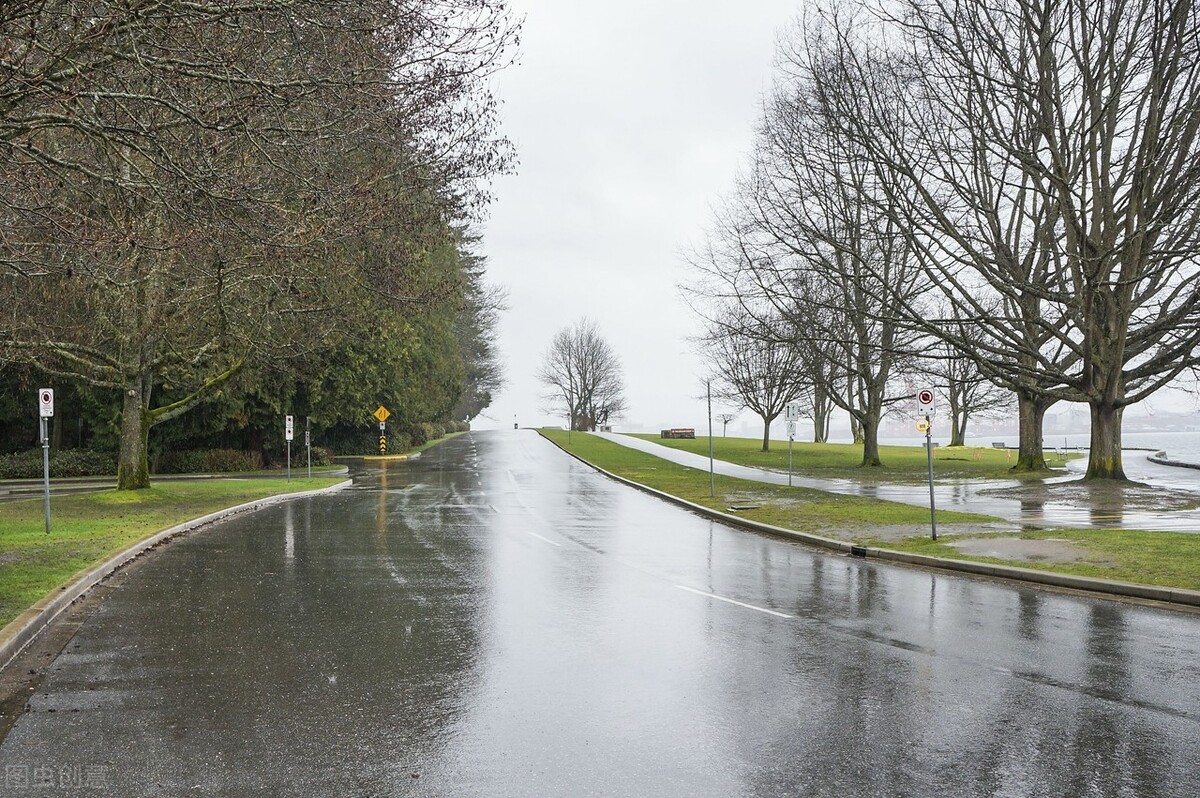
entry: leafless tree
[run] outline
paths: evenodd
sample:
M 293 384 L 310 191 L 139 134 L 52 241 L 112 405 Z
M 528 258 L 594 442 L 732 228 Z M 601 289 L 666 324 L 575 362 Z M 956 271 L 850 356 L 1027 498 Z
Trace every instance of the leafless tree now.
M 722 424 L 722 437 L 726 436 L 727 425 L 737 417 L 737 413 L 727 412 L 719 413 L 714 417 Z
M 912 336 L 898 309 L 915 300 L 922 288 L 914 278 L 917 266 L 903 230 L 877 206 L 882 191 L 872 163 L 861 148 L 839 133 L 839 124 L 818 83 L 819 73 L 812 62 L 785 48 L 779 58 L 780 81 L 763 114 L 754 168 L 739 190 L 758 252 L 742 262 L 759 300 L 769 302 L 811 348 L 825 371 L 828 399 L 848 412 L 863 434 L 863 466 L 879 466 L 878 427 L 888 405 L 903 398 L 893 391 L 893 382 L 910 357 Z
M 716 382 L 716 393 L 721 398 L 747 408 L 759 416 L 763 423 L 762 451 L 770 451 L 770 425 L 784 410 L 789 402 L 798 400 L 806 391 L 807 373 L 799 348 L 781 340 L 786 337 L 777 318 L 773 326 L 739 309 L 731 309 L 710 323 L 701 343 L 704 355 L 711 364 Z
M 950 446 L 965 446 L 967 425 L 972 418 L 985 417 L 1011 410 L 1015 398 L 1013 392 L 986 379 L 980 372 L 975 358 L 966 356 L 943 341 L 930 343 L 924 357 L 918 359 L 917 368 L 932 380 L 932 384 L 945 398 L 951 429 Z
M 907 0 L 875 9 L 882 31 L 858 35 L 848 25 L 834 26 L 838 69 L 859 91 L 839 92 L 838 115 L 845 133 L 876 160 L 894 218 L 908 229 L 931 288 L 938 291 L 958 318 L 982 333 L 965 342 L 943 318 L 909 314 L 924 329 L 972 356 L 986 377 L 1018 390 L 1023 422 L 1055 401 L 1086 401 L 1091 410 L 1090 478 L 1124 478 L 1120 449 L 1122 410 L 1172 381 L 1200 359 L 1200 175 L 1200 10 L 1194 2 L 1099 0 L 1088 3 L 1051 3 L 1023 0 L 976 4 L 931 0 Z M 1039 464 L 1025 438 L 1040 434 L 1040 424 L 1022 425 L 1022 457 L 1030 468 Z
M 549 389 L 543 397 L 550 404 L 551 410 L 565 405 L 571 428 L 578 431 L 592 431 L 624 413 L 625 405 L 622 370 L 619 357 L 602 336 L 596 323 L 586 317 L 574 325 L 558 331 L 544 355 L 536 377 Z

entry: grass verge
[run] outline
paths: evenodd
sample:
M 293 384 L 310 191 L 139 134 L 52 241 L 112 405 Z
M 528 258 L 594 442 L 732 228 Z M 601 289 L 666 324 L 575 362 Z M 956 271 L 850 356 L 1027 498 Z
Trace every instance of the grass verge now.
M 964 537 L 982 537 L 978 535 L 940 536 L 937 542 L 920 536 L 886 541 L 863 538 L 864 545 L 935 556 L 1013 566 L 1067 574 L 1166 587 L 1200 590 L 1200 534 L 1138 530 L 1096 530 L 1056 529 L 1027 531 L 1010 535 L 1025 540 L 1047 540 L 1064 542 L 1086 550 L 1087 554 L 1079 560 L 1067 563 L 1021 561 L 967 555 L 949 544 Z
M 0 504 L 0 628 L 51 591 L 71 581 L 79 572 L 99 564 L 123 549 L 162 530 L 218 510 L 274 495 L 331 487 L 343 478 L 316 478 L 285 481 L 276 478 L 254 479 L 238 478 L 159 483 L 149 489 L 137 491 L 108 491 L 52 498 L 52 534 L 45 534 L 42 499 L 36 499 Z
M 838 495 L 802 488 L 791 488 L 716 476 L 716 499 L 709 497 L 709 475 L 704 471 L 685 467 L 585 434 L 575 433 L 569 446 L 566 432 L 545 430 L 541 433 L 567 450 L 608 471 L 706 507 L 728 512 L 731 504 L 758 505 L 756 509 L 737 511 L 737 516 L 798 531 L 846 540 L 860 545 L 961 560 L 967 560 L 1150 585 L 1200 590 L 1200 534 L 1138 530 L 1056 529 L 1000 532 L 1000 536 L 1025 540 L 1052 540 L 1076 547 L 1085 553 L 1072 563 L 1007 559 L 967 554 L 949 544 L 967 538 L 997 538 L 998 532 L 984 528 L 1000 518 L 938 511 L 939 541 L 929 540 L 927 509 L 879 500 Z M 912 534 L 896 530 L 911 526 Z M 693 445 L 700 441 L 674 441 Z
M 927 458 L 924 447 L 880 446 L 882 468 L 861 468 L 862 446 L 858 444 L 822 444 L 795 442 L 793 446 L 793 473 L 826 478 L 842 478 L 864 481 L 924 482 L 927 478 Z M 1031 478 L 1037 479 L 1061 475 L 1061 471 L 1022 474 L 1010 472 L 1016 457 L 1012 451 L 981 447 L 935 447 L 934 452 L 935 477 L 1008 479 Z M 770 452 L 761 452 L 762 439 L 730 438 L 713 438 L 714 456 L 719 459 L 746 466 L 786 471 L 788 466 L 788 447 L 786 441 L 771 441 Z M 677 449 L 708 456 L 708 439 L 662 439 L 656 434 L 630 434 L 635 437 Z M 1074 454 L 1062 455 L 1047 451 L 1047 463 L 1060 470 Z
M 755 508 L 735 510 L 739 517 L 800 531 L 837 537 L 849 527 L 910 525 L 915 529 L 929 525 L 929 509 L 882 500 L 835 494 L 806 488 L 781 486 L 715 475 L 715 498 L 709 495 L 709 476 L 707 472 L 676 464 L 585 433 L 573 433 L 569 445 L 566 431 L 538 430 L 546 437 L 570 452 L 608 471 L 703 506 L 726 512 L 732 507 Z M 938 524 L 984 524 L 1000 521 L 992 517 L 951 511 L 938 511 Z

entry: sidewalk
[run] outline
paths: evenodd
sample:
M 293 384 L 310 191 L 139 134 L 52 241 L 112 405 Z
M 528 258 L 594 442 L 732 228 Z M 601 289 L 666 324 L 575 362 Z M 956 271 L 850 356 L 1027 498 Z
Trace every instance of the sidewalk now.
M 1149 461 L 1145 451 L 1126 451 L 1125 468 L 1129 478 L 1146 486 L 1110 485 L 1067 486 L 1086 470 L 1086 459 L 1069 461 L 1070 474 L 1032 482 L 1013 480 L 938 480 L 935 472 L 935 498 L 938 509 L 984 514 L 1029 527 L 1116 528 L 1187 532 L 1200 532 L 1200 506 L 1175 510 L 1163 506 L 1168 503 L 1200 505 L 1200 476 L 1200 471 L 1158 465 Z M 885 484 L 793 476 L 792 484 L 834 493 L 882 499 L 917 506 L 929 507 L 928 485 Z M 709 467 L 709 458 L 618 433 L 592 433 L 601 438 L 675 463 L 706 471 Z M 738 478 L 780 485 L 788 484 L 788 474 L 715 460 L 715 473 Z

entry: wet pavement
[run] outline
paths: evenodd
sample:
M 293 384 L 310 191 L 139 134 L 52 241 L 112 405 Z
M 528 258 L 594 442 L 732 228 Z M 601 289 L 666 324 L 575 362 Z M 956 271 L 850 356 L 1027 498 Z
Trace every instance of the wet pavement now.
M 1122 488 L 1110 486 L 1082 487 L 1076 483 L 1087 469 L 1086 458 L 1068 461 L 1068 474 L 1037 481 L 948 479 L 935 477 L 935 499 L 938 509 L 977 513 L 999 517 L 1007 521 L 1036 527 L 1117 528 L 1188 532 L 1200 532 L 1200 470 L 1163 466 L 1148 461 L 1146 451 L 1131 450 L 1124 452 L 1125 471 L 1130 480 L 1141 484 Z M 915 485 L 792 476 L 793 485 L 848 495 L 864 496 L 924 507 L 929 507 L 928 483 Z M 709 458 L 618 433 L 594 433 L 607 440 L 687 466 L 708 471 Z M 751 467 L 715 460 L 714 471 L 723 475 L 787 486 L 788 473 Z
M 116 579 L 109 597 L 63 651 L 0 748 L 1 795 L 224 796 L 1096 796 L 1194 797 L 1200 771 L 1200 616 L 893 566 L 827 554 L 720 525 L 608 480 L 526 430 L 454 438 L 409 463 L 391 463 L 359 477 L 353 489 L 243 515 L 181 540 Z

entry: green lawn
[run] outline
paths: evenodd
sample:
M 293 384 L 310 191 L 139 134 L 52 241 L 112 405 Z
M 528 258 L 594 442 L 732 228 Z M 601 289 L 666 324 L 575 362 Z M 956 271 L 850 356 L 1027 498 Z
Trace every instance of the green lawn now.
M 1051 563 L 1033 563 L 966 555 L 948 544 L 959 537 L 939 535 L 939 540 L 935 542 L 926 537 L 915 537 L 897 541 L 862 540 L 865 545 L 942 557 L 969 560 L 1150 585 L 1200 590 L 1200 534 L 1135 530 L 1056 529 L 1021 532 L 1013 536 L 1028 539 L 1054 539 L 1065 540 L 1087 549 L 1089 553 L 1085 561 L 1061 564 Z
M 52 533 L 45 534 L 42 499 L 36 499 L 0 504 L 0 627 L 7 624 L 24 610 L 83 570 L 97 565 L 129 545 L 175 525 L 221 509 L 268 496 L 328 487 L 343 478 L 291 479 L 216 479 L 176 482 L 161 481 L 151 488 L 139 491 L 109 491 L 52 498 Z
M 709 498 L 709 473 L 681 466 L 587 434 L 575 433 L 567 446 L 567 432 L 543 430 L 542 434 L 573 453 L 606 470 L 704 506 L 727 512 L 732 504 L 759 507 L 735 513 L 749 519 L 799 531 L 851 540 L 859 545 L 1137 583 L 1200 590 L 1200 534 L 1132 530 L 1058 529 L 1004 532 L 1003 536 L 1037 539 L 1059 538 L 1086 549 L 1088 555 L 1072 563 L 1032 562 L 968 555 L 948 544 L 958 539 L 997 534 L 984 532 L 979 524 L 1000 519 L 938 511 L 939 540 L 934 542 L 928 537 L 928 510 L 918 507 L 799 488 L 790 488 L 716 476 L 716 498 Z M 812 461 L 825 464 L 807 473 L 829 476 L 861 476 L 865 471 L 846 465 L 849 446 L 804 444 L 813 451 Z M 727 446 L 717 457 L 750 465 L 771 465 L 778 452 L 767 455 L 751 450 L 750 441 L 724 438 Z M 707 440 L 661 441 L 686 450 L 707 452 Z M 897 525 L 912 525 L 913 535 L 880 537 L 883 528 L 894 534 Z M 903 448 L 888 446 L 898 464 L 905 461 Z M 988 460 L 971 476 L 986 477 Z M 786 442 L 781 456 L 786 469 Z M 907 454 L 910 469 L 914 469 L 911 453 Z M 659 441 L 656 436 L 637 436 Z M 923 458 L 923 449 L 914 449 Z
M 540 430 L 541 434 L 576 455 L 608 471 L 706 507 L 726 511 L 732 506 L 760 505 L 755 509 L 737 511 L 739 516 L 774 525 L 817 534 L 830 529 L 854 526 L 911 524 L 915 530 L 929 527 L 929 509 L 882 500 L 834 494 L 805 488 L 781 486 L 715 475 L 716 497 L 709 496 L 709 476 L 707 472 L 675 464 L 585 433 L 572 433 L 570 445 L 566 431 Z M 949 511 L 938 511 L 938 524 L 996 522 L 992 517 Z
M 815 477 L 844 478 L 866 481 L 927 481 L 927 458 L 924 447 L 883 446 L 880 451 L 883 468 L 861 468 L 862 448 L 860 444 L 818 444 L 796 441 L 793 445 L 793 473 Z M 1015 452 L 982 447 L 934 447 L 934 479 L 945 477 L 1012 478 L 1023 476 L 1009 472 L 1015 461 Z M 713 444 L 715 458 L 742 465 L 786 471 L 788 466 L 788 441 L 770 441 L 770 452 L 761 452 L 762 439 L 714 437 Z M 692 439 L 662 439 L 656 434 L 632 434 L 632 436 L 673 448 L 708 456 L 708 437 Z M 1062 468 L 1067 458 L 1047 452 L 1047 461 L 1053 467 Z M 1040 478 L 1053 474 L 1042 473 L 1028 476 Z

